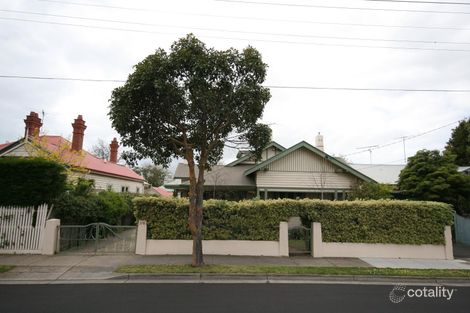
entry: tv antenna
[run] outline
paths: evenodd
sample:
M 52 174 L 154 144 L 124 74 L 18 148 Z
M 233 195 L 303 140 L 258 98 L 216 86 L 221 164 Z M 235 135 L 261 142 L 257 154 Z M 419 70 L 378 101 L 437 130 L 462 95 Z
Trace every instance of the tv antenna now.
M 372 151 L 374 148 L 378 148 L 380 146 L 376 145 L 372 145 L 368 146 L 358 147 L 355 149 L 360 149 L 365 151 L 369 151 L 370 160 L 370 164 L 372 164 Z

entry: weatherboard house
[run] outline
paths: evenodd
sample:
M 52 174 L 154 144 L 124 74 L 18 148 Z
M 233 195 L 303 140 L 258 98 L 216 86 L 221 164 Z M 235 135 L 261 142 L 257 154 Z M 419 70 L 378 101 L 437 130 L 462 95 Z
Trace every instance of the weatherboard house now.
M 25 119 L 25 136 L 17 141 L 0 144 L 0 157 L 8 156 L 23 157 L 29 157 L 35 153 L 35 149 L 41 149 L 48 153 L 59 154 L 61 159 L 76 168 L 84 169 L 85 171 L 75 172 L 71 175 L 80 175 L 87 179 L 92 179 L 95 184 L 95 189 L 100 190 L 111 190 L 117 192 L 122 192 L 143 193 L 145 180 L 142 176 L 138 174 L 128 167 L 117 163 L 118 149 L 119 145 L 115 137 L 110 146 L 110 156 L 109 160 L 99 158 L 83 149 L 84 132 L 87 126 L 81 115 L 74 120 L 73 127 L 73 134 L 71 142 L 61 136 L 39 135 L 42 121 L 35 112 L 31 112 Z
M 217 165 L 205 174 L 205 190 L 204 199 L 217 198 L 237 200 L 258 197 L 262 199 L 283 198 L 314 198 L 336 200 L 346 199 L 347 194 L 362 182 L 377 182 L 377 181 L 343 161 L 324 152 L 323 136 L 317 135 L 314 146 L 303 140 L 287 149 L 276 142 L 271 142 L 263 151 L 261 160 L 257 162 L 250 153 L 246 152 L 239 153 L 236 160 L 226 165 Z M 175 180 L 165 186 L 174 190 L 181 196 L 187 196 L 189 184 L 188 165 L 180 162 L 177 167 L 174 176 Z

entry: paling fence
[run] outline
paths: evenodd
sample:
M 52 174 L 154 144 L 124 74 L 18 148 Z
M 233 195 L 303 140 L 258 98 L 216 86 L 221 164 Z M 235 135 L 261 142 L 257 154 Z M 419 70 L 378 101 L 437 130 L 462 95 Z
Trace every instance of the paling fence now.
M 15 206 L 0 206 L 0 253 L 11 253 L 32 254 L 41 253 L 41 244 L 44 233 L 48 209 L 46 204 L 38 206 L 23 207 Z

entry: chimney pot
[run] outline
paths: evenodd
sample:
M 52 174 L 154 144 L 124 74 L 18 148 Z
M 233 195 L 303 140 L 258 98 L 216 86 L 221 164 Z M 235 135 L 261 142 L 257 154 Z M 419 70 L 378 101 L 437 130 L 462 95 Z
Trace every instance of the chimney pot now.
M 73 129 L 72 146 L 72 150 L 76 151 L 80 151 L 84 148 L 83 147 L 84 132 L 87 127 L 84 120 L 83 119 L 82 115 L 78 115 L 78 116 L 74 121 L 74 123 L 72 123 Z
M 24 119 L 25 125 L 25 137 L 27 136 L 29 137 L 38 136 L 39 134 L 40 129 L 43 124 L 42 125 L 42 120 L 39 118 L 38 113 L 31 111 L 29 115 L 27 115 L 25 121 Z
M 110 159 L 109 161 L 113 163 L 117 163 L 118 154 L 118 150 L 119 144 L 116 138 L 114 138 L 111 143 L 110 146 Z

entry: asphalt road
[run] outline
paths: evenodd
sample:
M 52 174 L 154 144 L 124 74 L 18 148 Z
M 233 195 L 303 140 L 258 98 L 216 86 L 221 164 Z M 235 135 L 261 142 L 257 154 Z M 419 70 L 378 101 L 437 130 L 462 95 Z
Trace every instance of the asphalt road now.
M 406 297 L 401 303 L 395 304 L 390 301 L 389 294 L 394 286 L 322 284 L 147 284 L 76 284 L 54 285 L 0 285 L 0 312 L 5 313 L 16 312 L 34 313 L 38 312 L 83 313 L 130 312 L 134 313 L 157 312 L 202 312 L 206 313 L 213 312 L 286 312 L 290 313 L 299 312 L 346 312 L 350 313 L 357 312 L 363 313 L 370 312 L 440 312 L 470 312 L 470 287 L 458 287 L 450 300 L 431 298 L 414 298 Z M 423 287 L 408 286 L 415 289 Z

